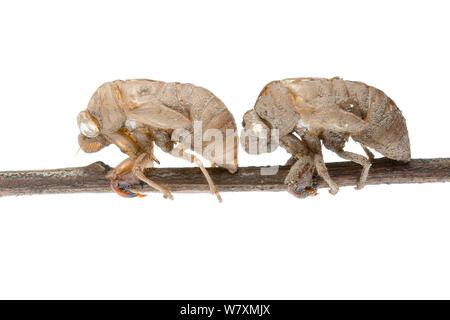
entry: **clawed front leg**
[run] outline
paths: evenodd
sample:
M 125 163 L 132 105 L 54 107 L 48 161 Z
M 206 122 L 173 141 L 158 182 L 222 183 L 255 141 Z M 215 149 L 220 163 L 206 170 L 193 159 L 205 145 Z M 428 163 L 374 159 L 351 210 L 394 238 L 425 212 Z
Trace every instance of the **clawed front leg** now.
M 339 188 L 329 176 L 321 155 L 320 146 L 320 140 L 317 145 L 312 136 L 308 141 L 301 140 L 292 134 L 288 134 L 281 139 L 280 141 L 281 146 L 287 150 L 292 156 L 287 165 L 293 163 L 285 181 L 288 186 L 288 191 L 297 197 L 302 198 L 315 195 L 317 194 L 317 188 L 313 182 L 313 175 L 315 171 L 329 184 L 331 193 L 336 194 Z M 314 143 L 311 147 L 307 142 Z
M 300 198 L 305 198 L 313 195 L 317 195 L 317 186 L 313 184 L 313 180 L 312 178 L 314 171 L 328 184 L 330 188 L 329 192 L 334 195 L 339 191 L 339 187 L 330 176 L 324 162 L 321 154 L 314 154 L 310 156 L 300 158 L 291 168 L 284 182 L 288 185 L 288 191 L 296 196 Z
M 145 168 L 152 166 L 153 156 L 147 153 L 143 153 L 138 157 L 130 157 L 122 162 L 114 169 L 109 172 L 107 176 L 111 181 L 111 186 L 114 191 L 121 196 L 130 198 L 131 197 L 145 197 L 145 195 L 128 190 L 128 187 L 134 184 L 139 184 L 141 180 L 164 194 L 164 198 L 174 199 L 171 192 L 166 188 L 147 178 L 143 172 Z
M 329 185 L 331 194 L 335 195 L 339 191 L 339 187 L 329 175 L 321 154 L 312 154 L 307 156 L 303 156 L 293 164 L 288 174 L 285 179 L 285 182 L 288 186 L 288 191 L 295 196 L 300 198 L 304 198 L 317 195 L 317 187 L 313 182 L 313 177 L 314 171 Z
M 287 166 L 291 166 L 295 164 L 298 160 L 295 156 L 291 156 L 286 162 L 284 165 Z
M 312 157 L 308 156 L 301 156 L 291 167 L 287 176 L 286 177 L 284 182 L 288 185 L 288 192 L 299 198 L 304 198 L 317 195 L 317 189 L 313 182 L 314 165 Z M 296 159 L 295 157 L 290 159 Z
M 147 178 L 144 173 L 144 169 L 149 166 L 148 165 L 152 161 L 155 160 L 153 156 L 147 153 L 143 153 L 136 160 L 132 169 L 132 173 L 140 180 L 146 183 L 150 186 L 159 191 L 163 193 L 164 198 L 167 198 L 173 200 L 173 197 L 169 189 Z
M 127 189 L 129 187 L 135 184 L 139 184 L 139 179 L 133 175 L 132 170 L 137 158 L 135 157 L 130 157 L 121 162 L 118 166 L 110 171 L 107 175 L 111 182 L 111 186 L 112 190 L 116 192 L 120 196 L 129 198 L 138 197 L 145 197 L 145 195 L 138 193 L 133 192 Z
M 322 152 L 322 146 L 319 137 L 311 135 L 308 131 L 301 129 L 295 129 L 297 133 L 302 137 L 302 141 L 306 144 L 311 153 L 311 156 L 313 159 L 314 166 L 318 174 L 328 185 L 330 187 L 329 192 L 334 195 L 338 193 L 339 187 L 330 176 L 327 169 L 323 159 Z

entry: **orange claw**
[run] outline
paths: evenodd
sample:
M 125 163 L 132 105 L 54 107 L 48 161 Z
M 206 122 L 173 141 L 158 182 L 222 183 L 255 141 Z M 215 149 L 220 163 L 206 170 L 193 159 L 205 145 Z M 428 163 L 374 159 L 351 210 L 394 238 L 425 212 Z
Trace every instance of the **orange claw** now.
M 317 190 L 309 187 L 307 187 L 306 186 L 305 191 L 308 192 L 310 197 L 313 197 L 318 195 L 318 192 L 316 191 Z
M 142 198 L 146 197 L 146 195 L 138 193 L 132 192 L 126 188 L 130 186 L 129 184 L 125 185 L 118 185 L 117 182 L 112 182 L 111 185 L 112 189 L 119 195 L 123 197 L 130 198 L 139 197 L 137 198 Z

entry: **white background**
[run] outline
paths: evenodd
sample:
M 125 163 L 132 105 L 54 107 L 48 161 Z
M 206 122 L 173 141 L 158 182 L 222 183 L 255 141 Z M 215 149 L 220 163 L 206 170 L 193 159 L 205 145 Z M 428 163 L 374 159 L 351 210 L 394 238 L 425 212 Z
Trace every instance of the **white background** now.
M 448 99 L 450 67 L 448 3 L 444 1 L 376 1 L 276 1 L 235 1 L 96 1 L 67 3 L 60 1 L 16 1 L 0 4 L 1 170 L 56 168 L 86 165 L 99 159 L 113 166 L 125 158 L 113 145 L 96 154 L 76 154 L 78 130 L 75 119 L 100 83 L 117 79 L 142 78 L 193 83 L 208 88 L 225 102 L 240 125 L 243 113 L 252 107 L 262 87 L 270 81 L 290 77 L 335 77 L 363 81 L 385 91 L 397 103 L 407 120 L 414 158 L 448 157 L 450 104 Z M 112 194 L 83 194 L 0 198 L 0 298 L 252 298 L 450 298 L 450 235 L 449 184 L 369 186 L 359 192 L 348 186 L 332 197 L 324 188 L 317 197 L 300 201 L 286 193 L 223 193 L 224 202 L 220 205 L 211 194 L 175 194 L 175 201 L 166 200 L 158 193 L 143 199 L 125 199 Z M 288 154 L 281 149 L 264 156 L 250 156 L 241 151 L 239 165 L 282 164 L 288 159 Z M 159 152 L 155 154 L 162 162 L 161 166 L 188 166 L 182 161 Z M 331 153 L 325 152 L 326 161 L 338 160 Z M 349 150 L 360 150 L 350 144 Z

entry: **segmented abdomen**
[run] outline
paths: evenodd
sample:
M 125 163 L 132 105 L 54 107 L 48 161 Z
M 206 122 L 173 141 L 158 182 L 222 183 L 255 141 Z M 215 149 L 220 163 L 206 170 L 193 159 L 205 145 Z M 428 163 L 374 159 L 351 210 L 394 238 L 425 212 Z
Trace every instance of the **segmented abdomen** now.
M 354 139 L 368 146 L 373 148 L 387 157 L 397 160 L 406 161 L 410 160 L 410 146 L 406 122 L 400 110 L 396 105 L 383 91 L 360 82 L 343 80 L 338 78 L 329 79 L 317 78 L 301 78 L 299 79 L 287 79 L 282 81 L 285 85 L 289 87 L 295 96 L 295 104 L 310 105 L 317 109 L 320 108 L 326 108 L 331 105 L 337 105 L 342 109 L 355 115 L 364 121 L 365 125 L 361 127 L 360 132 L 349 132 Z
M 348 108 L 353 102 L 354 110 L 348 110 L 359 116 L 367 123 L 367 127 L 359 133 L 352 134 L 352 138 L 374 149 L 389 158 L 401 161 L 409 161 L 411 157 L 410 150 L 410 142 L 405 119 L 400 110 L 393 101 L 382 91 L 378 89 L 359 82 L 345 81 L 349 102 L 343 106 Z
M 202 130 L 202 155 L 206 158 L 218 165 L 227 169 L 232 172 L 237 171 L 237 152 L 238 148 L 237 127 L 233 116 L 221 100 L 207 89 L 189 84 L 179 84 L 179 99 L 190 107 L 189 114 L 193 125 L 201 126 Z

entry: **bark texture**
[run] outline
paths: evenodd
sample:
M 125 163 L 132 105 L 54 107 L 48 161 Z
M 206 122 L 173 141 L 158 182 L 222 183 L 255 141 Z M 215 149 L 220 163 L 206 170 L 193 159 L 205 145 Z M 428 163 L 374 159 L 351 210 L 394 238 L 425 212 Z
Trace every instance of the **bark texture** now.
M 112 168 L 101 162 L 96 162 L 85 167 L 30 171 L 12 171 L 0 172 L 0 196 L 13 196 L 37 194 L 87 193 L 95 193 L 112 192 L 109 181 L 104 175 Z M 407 163 L 398 162 L 385 158 L 374 160 L 367 181 L 367 185 L 384 184 L 450 182 L 450 158 L 424 159 L 414 159 Z M 260 174 L 264 172 L 275 171 L 276 167 L 241 167 L 236 174 L 230 174 L 227 170 L 220 168 L 208 168 L 209 173 L 221 192 L 260 191 L 283 191 L 288 188 L 283 182 L 289 170 L 290 166 L 279 166 L 277 174 Z M 146 172 L 147 176 L 156 182 L 166 186 L 174 192 L 209 192 L 209 186 L 199 168 L 154 168 Z M 357 184 L 362 167 L 352 162 L 338 162 L 326 164 L 330 175 L 339 186 L 346 186 Z M 133 190 L 149 192 L 156 191 L 145 185 L 134 186 Z M 324 188 L 328 187 L 320 177 L 313 177 L 319 188 Z

